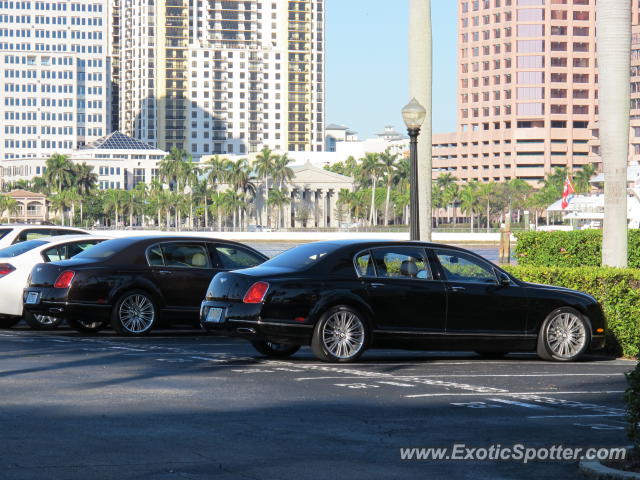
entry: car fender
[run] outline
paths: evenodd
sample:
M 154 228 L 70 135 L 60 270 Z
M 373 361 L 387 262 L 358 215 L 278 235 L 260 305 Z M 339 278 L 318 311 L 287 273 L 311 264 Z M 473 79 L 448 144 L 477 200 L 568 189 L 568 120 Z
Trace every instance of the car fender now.
M 374 327 L 373 323 L 375 318 L 373 311 L 363 298 L 353 291 L 347 290 L 333 290 L 325 293 L 316 301 L 309 313 L 309 322 L 315 324 L 323 313 L 330 308 L 339 305 L 345 305 L 350 306 L 362 312 L 367 316 L 372 328 Z
M 116 301 L 124 292 L 135 289 L 146 291 L 152 295 L 158 304 L 158 308 L 165 308 L 165 303 L 164 298 L 161 292 L 152 281 L 142 276 L 134 276 L 130 277 L 128 276 L 123 278 L 115 284 L 114 284 L 109 294 L 108 300 L 111 305 L 114 305 Z

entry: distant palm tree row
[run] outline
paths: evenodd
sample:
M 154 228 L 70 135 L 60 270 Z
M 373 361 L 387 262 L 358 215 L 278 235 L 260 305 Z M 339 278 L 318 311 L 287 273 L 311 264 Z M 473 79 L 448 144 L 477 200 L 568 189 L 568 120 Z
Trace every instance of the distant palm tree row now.
M 97 190 L 97 176 L 87 163 L 75 164 L 63 155 L 56 154 L 47 159 L 44 175 L 36 177 L 30 181 L 20 180 L 6 187 L 27 189 L 47 195 L 52 209 L 61 223 L 73 225 L 136 226 L 183 229 L 202 228 L 247 228 L 250 218 L 257 219 L 258 223 L 271 226 L 284 226 L 282 207 L 291 200 L 286 187 L 294 175 L 287 154 L 276 155 L 265 147 L 251 164 L 246 158 L 234 161 L 216 156 L 203 163 L 197 163 L 181 149 L 174 149 L 158 165 L 158 177 L 148 183 L 139 183 L 131 190 L 110 189 Z M 0 212 L 9 211 L 8 197 L 0 195 Z M 256 208 L 256 195 L 263 193 L 263 208 Z M 277 225 L 272 222 L 272 218 L 277 219 Z
M 55 154 L 47 160 L 44 174 L 29 181 L 18 181 L 9 187 L 27 189 L 47 195 L 52 209 L 61 223 L 72 225 L 136 226 L 168 229 L 227 228 L 246 229 L 251 219 L 262 225 L 280 228 L 287 226 L 283 208 L 292 201 L 287 186 L 294 176 L 287 154 L 277 155 L 265 147 L 252 163 L 245 159 L 234 161 L 215 155 L 204 163 L 196 163 L 182 150 L 174 149 L 158 165 L 158 177 L 149 183 L 139 183 L 131 190 L 97 190 L 97 176 L 87 163 L 75 164 L 63 155 Z M 523 210 L 527 209 L 533 212 L 532 221 L 537 223 L 547 207 L 561 197 L 567 169 L 557 167 L 537 190 L 521 179 L 498 182 L 480 183 L 474 180 L 461 185 L 451 173 L 443 173 L 434 180 L 432 204 L 435 226 L 450 226 L 464 221 L 471 230 L 496 226 L 515 217 L 519 221 Z M 356 183 L 355 190 L 342 189 L 338 196 L 336 216 L 339 221 L 349 220 L 370 226 L 406 225 L 409 221 L 409 159 L 387 151 L 380 153 L 367 153 L 359 161 L 352 157 L 324 168 L 330 171 L 353 177 Z M 576 192 L 589 191 L 589 180 L 595 172 L 594 165 L 587 165 L 574 174 Z M 0 215 L 12 215 L 18 209 L 15 200 L 0 195 Z M 311 212 L 301 205 L 295 218 L 305 225 Z M 257 198 L 260 194 L 262 200 L 258 206 Z
M 455 224 L 461 219 L 467 223 L 471 231 L 482 226 L 489 230 L 492 224 L 509 223 L 514 216 L 519 221 L 524 210 L 532 211 L 532 221 L 537 224 L 547 207 L 560 198 L 568 172 L 566 168 L 556 168 L 545 179 L 538 189 L 523 180 L 515 178 L 508 181 L 481 183 L 477 181 L 461 183 L 450 173 L 443 173 L 434 180 L 432 198 L 434 226 L 447 225 Z M 353 221 L 365 223 L 370 226 L 396 224 L 407 224 L 409 199 L 409 160 L 387 151 L 380 153 L 368 153 L 358 161 L 353 157 L 325 168 L 331 171 L 353 177 L 358 185 L 353 193 L 343 189 L 339 195 L 338 205 L 350 215 Z M 577 193 L 589 192 L 590 187 L 589 181 L 596 171 L 595 166 L 587 165 L 573 175 Z

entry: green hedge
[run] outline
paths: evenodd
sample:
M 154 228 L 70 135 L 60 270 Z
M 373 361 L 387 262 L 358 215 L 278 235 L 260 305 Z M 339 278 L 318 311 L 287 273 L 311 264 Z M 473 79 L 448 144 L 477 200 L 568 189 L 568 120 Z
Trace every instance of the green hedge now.
M 546 232 L 532 231 L 515 233 L 517 240 L 515 254 L 519 265 L 571 267 L 586 266 L 601 266 L 602 231 L 598 230 L 584 230 L 580 231 L 564 231 Z M 640 230 L 629 230 L 628 245 L 629 268 L 640 268 Z
M 607 351 L 614 354 L 634 357 L 638 356 L 640 344 L 640 270 L 592 267 L 563 268 L 557 267 L 511 266 L 506 268 L 510 273 L 522 280 L 530 282 L 561 286 L 585 292 L 596 298 L 602 306 L 607 319 L 608 326 Z

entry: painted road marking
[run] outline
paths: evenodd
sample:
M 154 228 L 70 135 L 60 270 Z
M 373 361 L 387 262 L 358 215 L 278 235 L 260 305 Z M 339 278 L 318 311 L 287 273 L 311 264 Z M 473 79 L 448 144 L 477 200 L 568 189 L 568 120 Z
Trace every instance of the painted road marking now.
M 505 391 L 498 394 L 508 396 L 520 395 L 524 396 L 529 395 L 542 395 L 577 394 L 617 394 L 624 393 L 624 390 L 620 390 L 616 391 L 613 390 L 609 391 L 555 391 L 533 392 L 511 392 Z M 404 395 L 405 398 L 432 397 L 441 396 L 477 396 L 479 393 L 430 393 L 427 394 Z
M 539 405 L 516 401 L 498 398 L 491 398 L 487 400 L 489 400 L 495 402 L 501 403 L 518 406 L 535 409 L 546 409 L 548 408 L 540 405 Z

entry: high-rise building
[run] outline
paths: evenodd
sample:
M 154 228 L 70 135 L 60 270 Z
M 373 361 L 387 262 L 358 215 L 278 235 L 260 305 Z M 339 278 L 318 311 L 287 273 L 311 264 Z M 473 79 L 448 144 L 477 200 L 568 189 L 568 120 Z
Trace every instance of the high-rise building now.
M 24 1 L 0 1 L 0 108 L 0 159 L 43 156 L 53 153 L 69 151 L 105 135 L 111 127 L 110 114 L 110 63 L 107 55 L 108 41 L 106 16 L 108 0 L 73 1 L 69 0 L 39 1 L 28 0 Z
M 596 0 L 458 0 L 458 71 L 457 129 L 456 133 L 434 135 L 434 176 L 448 170 L 461 180 L 498 181 L 520 178 L 535 184 L 555 167 L 578 168 L 589 162 L 590 123 L 597 119 L 597 81 L 595 24 Z
M 108 25 L 109 45 L 108 55 L 111 63 L 111 131 L 119 131 L 120 89 L 120 23 L 121 19 L 120 14 L 120 6 L 121 0 L 110 0 L 109 5 L 109 10 L 107 19 L 109 23 Z
M 122 0 L 120 84 L 121 129 L 134 137 L 167 150 L 178 147 L 197 157 L 219 153 L 243 154 L 260 150 L 263 146 L 282 151 L 322 151 L 324 142 L 324 0 Z

